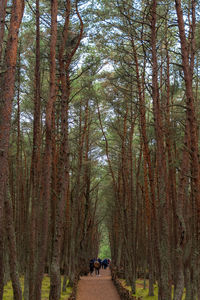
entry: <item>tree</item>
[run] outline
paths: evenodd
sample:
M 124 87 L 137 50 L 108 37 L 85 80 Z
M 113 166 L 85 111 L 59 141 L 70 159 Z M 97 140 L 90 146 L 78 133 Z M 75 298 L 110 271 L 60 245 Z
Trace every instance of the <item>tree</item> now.
M 12 281 L 15 299 L 22 299 L 21 289 L 18 276 L 15 238 L 12 207 L 10 196 L 8 190 L 8 185 L 9 167 L 8 158 L 9 144 L 11 120 L 12 104 L 14 93 L 14 86 L 15 72 L 17 56 L 18 34 L 24 10 L 24 1 L 17 1 L 12 5 L 12 9 L 8 37 L 5 54 L 4 66 L 6 70 L 1 79 L 0 86 L 1 90 L 0 107 L 0 147 L 1 151 L 0 164 L 0 182 L 1 186 L 0 199 L 0 206 L 1 228 L 2 232 L 0 246 L 1 244 L 1 255 L 0 262 L 2 269 L 3 269 L 2 255 L 3 249 L 4 226 L 2 220 L 7 219 L 6 227 L 9 247 L 10 274 Z M 1 274 L 1 288 L 2 286 L 3 274 Z M 4 21 L 1 28 L 3 32 Z M 2 5 L 6 4 L 4 1 Z

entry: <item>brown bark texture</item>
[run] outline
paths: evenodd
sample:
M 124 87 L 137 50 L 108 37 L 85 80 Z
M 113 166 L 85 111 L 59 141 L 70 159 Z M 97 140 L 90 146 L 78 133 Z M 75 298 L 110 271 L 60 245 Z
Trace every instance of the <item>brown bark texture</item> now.
M 63 236 L 64 230 L 64 214 L 66 205 L 66 201 L 68 196 L 69 176 L 69 152 L 68 129 L 68 111 L 69 107 L 70 87 L 69 68 L 71 61 L 77 50 L 81 41 L 83 33 L 83 23 L 78 10 L 78 2 L 75 3 L 76 9 L 76 13 L 79 19 L 80 23 L 80 31 L 77 43 L 68 56 L 65 64 L 63 58 L 65 48 L 64 48 L 69 32 L 69 25 L 71 6 L 71 1 L 69 0 L 67 1 L 65 23 L 63 32 L 63 36 L 59 53 L 59 57 L 61 90 L 61 141 L 59 157 L 59 174 L 57 191 L 58 195 L 56 206 L 55 221 L 55 231 L 54 231 L 51 268 L 51 278 L 50 295 L 50 299 L 58 300 L 60 296 L 61 285 L 60 280 L 60 271 L 61 249 L 61 244 Z
M 46 254 L 47 254 L 48 236 L 49 212 L 50 207 L 51 191 L 51 182 L 52 160 L 52 127 L 53 129 L 52 119 L 53 107 L 56 100 L 56 55 L 57 33 L 57 22 L 58 4 L 58 0 L 53 0 L 51 3 L 51 31 L 50 54 L 50 84 L 49 95 L 46 107 L 46 114 L 45 123 L 46 127 L 45 138 L 46 136 L 45 145 L 45 149 L 42 168 L 42 179 L 43 186 L 41 198 L 42 202 L 41 235 L 40 247 L 38 255 L 37 266 L 35 280 L 35 299 L 40 299 L 41 295 L 41 287 L 45 264 Z
M 9 256 L 11 276 L 14 291 L 14 295 L 15 299 L 22 299 L 21 292 L 19 283 L 19 279 L 17 271 L 17 260 L 16 253 L 15 234 L 13 221 L 13 217 L 12 206 L 10 203 L 10 197 L 8 191 L 8 184 L 9 168 L 8 159 L 9 143 L 11 123 L 12 102 L 14 94 L 15 71 L 17 58 L 18 36 L 19 29 L 21 22 L 23 14 L 24 8 L 24 1 L 16 0 L 13 4 L 12 9 L 7 43 L 5 53 L 5 57 L 4 64 L 5 72 L 1 78 L 0 85 L 1 92 L 0 99 L 0 187 L 1 185 L 0 194 L 0 219 L 3 220 L 3 210 L 4 204 L 6 205 L 5 210 L 5 220 L 9 220 L 6 225 L 7 229 L 7 235 L 9 243 L 10 251 Z M 5 5 L 6 2 L 1 3 L 1 5 Z M 1 243 L 0 242 L 2 248 L 2 241 Z
M 37 212 L 39 209 L 39 201 L 40 189 L 39 191 L 40 183 L 40 147 L 41 142 L 40 133 L 40 113 L 41 109 L 40 90 L 40 27 L 39 23 L 40 19 L 40 13 L 39 8 L 40 2 L 37 0 L 36 3 L 36 48 L 35 71 L 35 84 L 34 88 L 35 92 L 34 103 L 34 113 L 33 136 L 33 148 L 32 152 L 31 175 L 30 174 L 31 182 L 31 206 L 30 229 L 29 252 L 29 299 L 34 299 L 34 293 L 36 276 L 34 267 L 36 264 L 35 262 L 37 258 L 38 254 L 37 244 L 39 232 L 39 222 L 40 214 L 37 218 Z M 45 237 L 39 237 L 42 239 Z
M 187 100 L 186 102 L 187 112 L 187 118 L 189 125 L 189 131 L 191 142 L 190 153 L 191 169 L 192 183 L 194 195 L 195 203 L 197 214 L 197 225 L 199 229 L 200 223 L 200 179 L 198 153 L 198 131 L 197 120 L 195 111 L 195 107 L 193 91 L 192 83 L 193 77 L 193 59 L 189 62 L 188 44 L 185 33 L 185 28 L 182 9 L 181 1 L 177 0 L 175 1 L 178 20 L 179 33 L 180 37 L 181 45 L 182 60 L 184 76 L 186 92 L 186 96 Z M 193 36 L 195 33 L 193 31 Z M 199 230 L 198 233 L 199 235 Z
M 170 272 L 169 242 L 169 198 L 167 186 L 167 178 L 166 159 L 164 141 L 163 121 L 159 94 L 158 77 L 158 73 L 157 52 L 156 48 L 157 38 L 157 31 L 156 27 L 157 19 L 157 0 L 152 0 L 151 25 L 151 36 L 152 58 L 152 87 L 153 109 L 155 124 L 155 131 L 157 147 L 156 148 L 156 152 L 158 179 L 158 199 L 159 207 L 158 211 L 159 215 L 159 230 L 160 228 L 158 244 L 159 264 L 160 279 L 159 286 L 159 295 L 161 300 L 167 299 L 171 299 Z
M 2 67 L 1 64 L 2 57 L 3 43 L 4 39 L 5 25 L 6 8 L 7 4 L 7 0 L 2 0 L 0 4 L 0 71 Z

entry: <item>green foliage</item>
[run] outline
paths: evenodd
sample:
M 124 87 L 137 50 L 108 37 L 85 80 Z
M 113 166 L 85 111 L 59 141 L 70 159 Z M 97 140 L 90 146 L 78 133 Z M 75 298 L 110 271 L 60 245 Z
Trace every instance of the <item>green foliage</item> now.
M 50 277 L 46 276 L 45 276 L 42 283 L 42 295 L 41 299 L 44 300 L 48 299 L 49 298 L 50 284 Z M 5 286 L 4 289 L 4 293 L 3 300 L 12 300 L 13 298 L 13 293 L 12 284 L 10 280 Z M 72 289 L 69 286 L 66 291 L 67 292 L 62 292 L 60 300 L 64 300 L 68 299 L 70 294 L 71 294 Z M 20 280 L 22 288 L 22 291 L 24 288 L 24 280 L 22 277 Z M 62 276 L 62 280 L 63 282 L 63 278 Z
M 105 223 L 105 221 L 104 219 L 100 226 L 101 237 L 100 244 L 99 252 L 98 256 L 102 259 L 106 258 L 110 258 L 111 256 L 110 244 L 109 241 L 108 230 Z M 100 209 L 103 211 L 107 210 L 106 209 L 105 202 L 104 203 Z M 105 216 L 105 213 L 104 214 Z
M 99 256 L 101 259 L 108 258 L 110 258 L 111 254 L 110 250 L 110 246 L 106 244 L 102 245 L 101 245 L 100 249 Z

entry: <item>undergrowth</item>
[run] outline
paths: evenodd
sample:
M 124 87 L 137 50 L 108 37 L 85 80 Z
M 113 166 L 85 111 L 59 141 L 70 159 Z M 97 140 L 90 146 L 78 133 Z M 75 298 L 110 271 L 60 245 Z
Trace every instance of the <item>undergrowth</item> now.
M 42 295 L 41 299 L 43 300 L 47 300 L 49 299 L 50 283 L 50 277 L 46 276 L 45 275 L 42 284 Z M 10 280 L 4 287 L 4 289 L 3 300 L 13 300 L 13 293 L 12 284 Z M 62 292 L 60 300 L 67 300 L 69 297 L 72 291 L 72 288 L 68 287 L 66 290 L 66 292 Z M 20 280 L 22 288 L 22 292 L 24 289 L 24 280 L 22 277 Z M 62 280 L 63 282 L 63 277 Z
M 133 296 L 142 298 L 144 300 L 157 300 L 158 298 L 158 286 L 156 283 L 154 286 L 154 296 L 149 296 L 148 283 L 145 290 L 142 283 L 145 282 L 141 279 L 138 279 L 136 282 L 136 292 Z M 125 280 L 121 280 L 122 283 L 124 287 L 131 291 L 131 287 L 126 285 L 126 284 Z M 185 298 L 185 293 L 182 298 L 182 300 L 186 299 Z M 173 287 L 172 289 L 172 295 L 173 293 Z

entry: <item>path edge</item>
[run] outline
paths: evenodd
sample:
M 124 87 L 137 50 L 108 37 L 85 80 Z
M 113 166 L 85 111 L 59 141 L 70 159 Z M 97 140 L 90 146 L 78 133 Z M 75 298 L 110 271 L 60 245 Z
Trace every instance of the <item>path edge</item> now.
M 69 300 L 76 300 L 77 293 L 78 283 L 80 278 L 79 273 L 75 278 L 75 279 L 73 283 L 72 291 L 68 299 Z
M 144 299 L 140 297 L 138 299 L 136 296 L 132 296 L 131 292 L 123 286 L 121 281 L 117 275 L 117 271 L 115 267 L 111 266 L 110 268 L 111 270 L 111 276 L 114 284 L 116 288 L 121 299 L 122 300 L 140 300 Z

